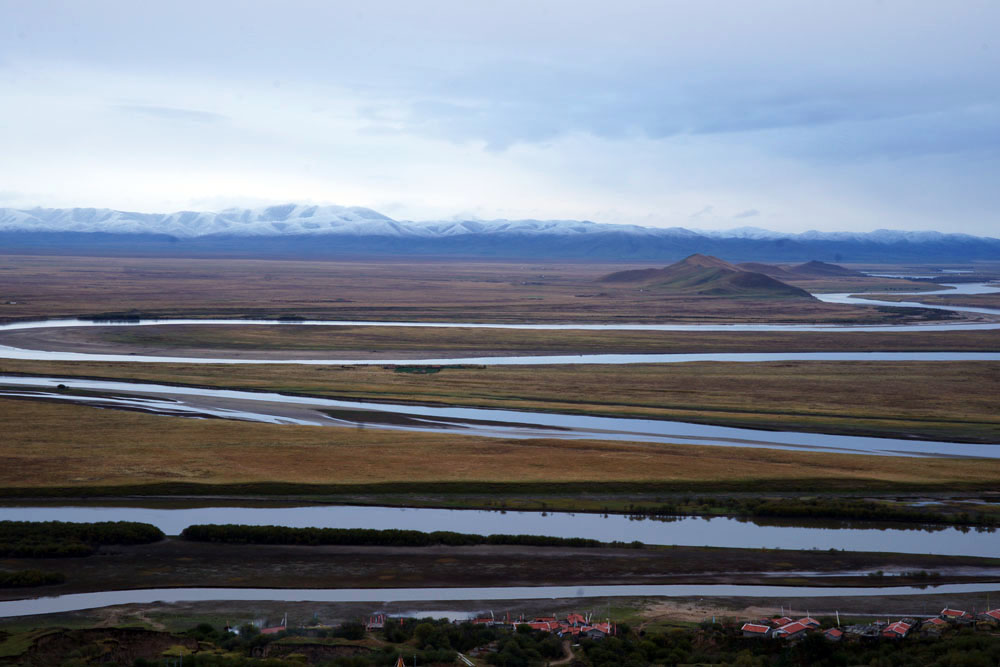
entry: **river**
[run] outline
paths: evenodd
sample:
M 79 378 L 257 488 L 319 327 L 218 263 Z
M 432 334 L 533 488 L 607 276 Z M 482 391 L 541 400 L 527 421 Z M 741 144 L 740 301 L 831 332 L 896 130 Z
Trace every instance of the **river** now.
M 804 587 L 773 585 L 743 585 L 719 584 L 556 586 L 522 587 L 422 588 L 292 589 L 232 588 L 170 588 L 96 592 L 0 602 L 0 617 L 59 613 L 116 605 L 203 601 L 364 602 L 476 601 L 637 596 L 709 597 L 714 596 L 767 597 L 793 598 L 839 596 L 867 596 L 976 593 L 1000 591 L 1000 583 L 969 583 L 922 587 L 910 586 L 860 587 L 833 586 L 829 587 Z
M 807 550 L 885 551 L 902 553 L 993 557 L 1000 553 L 1000 532 L 966 530 L 943 526 L 906 526 L 888 523 L 821 521 L 776 521 L 758 522 L 725 517 L 678 517 L 665 520 L 610 514 L 471 510 L 315 505 L 292 507 L 204 507 L 180 509 L 110 506 L 0 506 L 0 520 L 96 522 L 101 521 L 133 521 L 154 524 L 169 535 L 176 535 L 191 524 L 276 525 L 294 527 L 406 529 L 430 532 L 443 529 L 468 534 L 521 534 L 627 542 L 638 541 L 652 545 L 664 545 Z
M 419 432 L 441 432 L 497 438 L 590 439 L 738 447 L 893 456 L 1000 458 L 1000 444 L 975 444 L 788 431 L 770 431 L 663 420 L 603 417 L 575 414 L 366 402 L 262 392 L 163 385 L 151 383 L 44 377 L 0 376 L 0 394 L 58 401 L 71 401 L 104 407 L 131 408 L 165 415 L 220 418 L 281 424 L 331 426 L 357 426 Z M 98 396 L 75 392 L 80 390 L 103 392 Z M 28 392 L 15 387 L 39 388 L 43 391 Z

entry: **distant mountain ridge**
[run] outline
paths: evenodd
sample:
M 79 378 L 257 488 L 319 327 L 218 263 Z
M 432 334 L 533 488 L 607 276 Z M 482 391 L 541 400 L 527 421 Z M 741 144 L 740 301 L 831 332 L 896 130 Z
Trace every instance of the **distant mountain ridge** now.
M 282 256 L 331 257 L 348 255 L 447 256 L 524 258 L 588 258 L 598 260 L 643 259 L 678 259 L 696 252 L 759 261 L 801 261 L 820 258 L 836 261 L 945 261 L 1000 260 L 1000 239 L 934 232 L 878 230 L 869 233 L 829 232 L 782 233 L 752 228 L 706 232 L 677 227 L 658 228 L 567 220 L 519 220 L 399 221 L 364 207 L 284 205 L 253 209 L 229 209 L 218 212 L 137 213 L 107 209 L 0 209 L 0 249 L 12 252 L 219 256 Z

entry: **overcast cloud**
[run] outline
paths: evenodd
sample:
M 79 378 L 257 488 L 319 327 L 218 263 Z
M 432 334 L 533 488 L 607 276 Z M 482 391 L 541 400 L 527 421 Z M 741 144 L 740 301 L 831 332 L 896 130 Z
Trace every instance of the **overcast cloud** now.
M 0 206 L 98 206 L 155 212 L 294 202 L 369 206 L 395 218 L 577 218 L 597 221 L 723 229 L 748 223 L 777 230 L 937 229 L 999 236 L 1000 172 L 1000 3 L 992 1 L 684 2 L 296 2 L 210 1 L 161 3 L 0 0 Z

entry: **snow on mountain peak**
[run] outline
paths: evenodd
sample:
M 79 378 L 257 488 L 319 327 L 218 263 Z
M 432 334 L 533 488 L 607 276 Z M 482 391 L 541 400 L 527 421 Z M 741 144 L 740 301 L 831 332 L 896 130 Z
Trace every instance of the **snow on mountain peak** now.
M 962 242 L 976 241 L 977 237 L 936 232 L 915 232 L 880 229 L 869 233 L 810 231 L 798 234 L 776 232 L 755 227 L 742 227 L 723 231 L 693 230 L 678 227 L 660 228 L 570 220 L 505 220 L 459 219 L 417 222 L 395 220 L 371 209 L 358 207 L 302 205 L 290 203 L 253 209 L 231 208 L 216 212 L 183 211 L 166 214 L 149 214 L 108 209 L 81 208 L 59 209 L 37 208 L 25 210 L 0 208 L 0 232 L 99 232 L 121 234 L 157 234 L 183 238 L 214 236 L 256 237 L 318 235 L 366 236 L 428 239 L 471 235 L 564 236 L 578 237 L 599 234 L 611 234 L 650 239 L 743 239 L 749 241 L 777 240 L 858 242 L 872 244 L 923 244 L 947 240 Z

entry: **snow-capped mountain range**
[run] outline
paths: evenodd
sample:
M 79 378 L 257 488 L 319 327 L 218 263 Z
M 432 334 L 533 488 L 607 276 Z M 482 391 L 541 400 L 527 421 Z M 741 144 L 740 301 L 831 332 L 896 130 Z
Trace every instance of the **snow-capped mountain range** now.
M 123 251 L 130 243 L 143 253 L 165 239 L 175 244 L 173 252 L 258 255 L 275 242 L 284 255 L 301 251 L 308 255 L 346 253 L 496 256 L 625 258 L 674 257 L 687 251 L 724 253 L 726 257 L 765 259 L 805 259 L 837 256 L 841 259 L 901 259 L 927 256 L 975 259 L 1000 259 L 1000 240 L 959 234 L 881 230 L 866 233 L 810 231 L 793 235 L 748 226 L 725 231 L 695 231 L 679 227 L 659 228 L 568 220 L 520 220 L 398 221 L 364 207 L 286 205 L 252 209 L 229 209 L 218 212 L 186 212 L 151 214 L 102 209 L 0 209 L 0 247 L 24 253 L 35 245 L 50 249 L 66 245 L 116 247 Z

